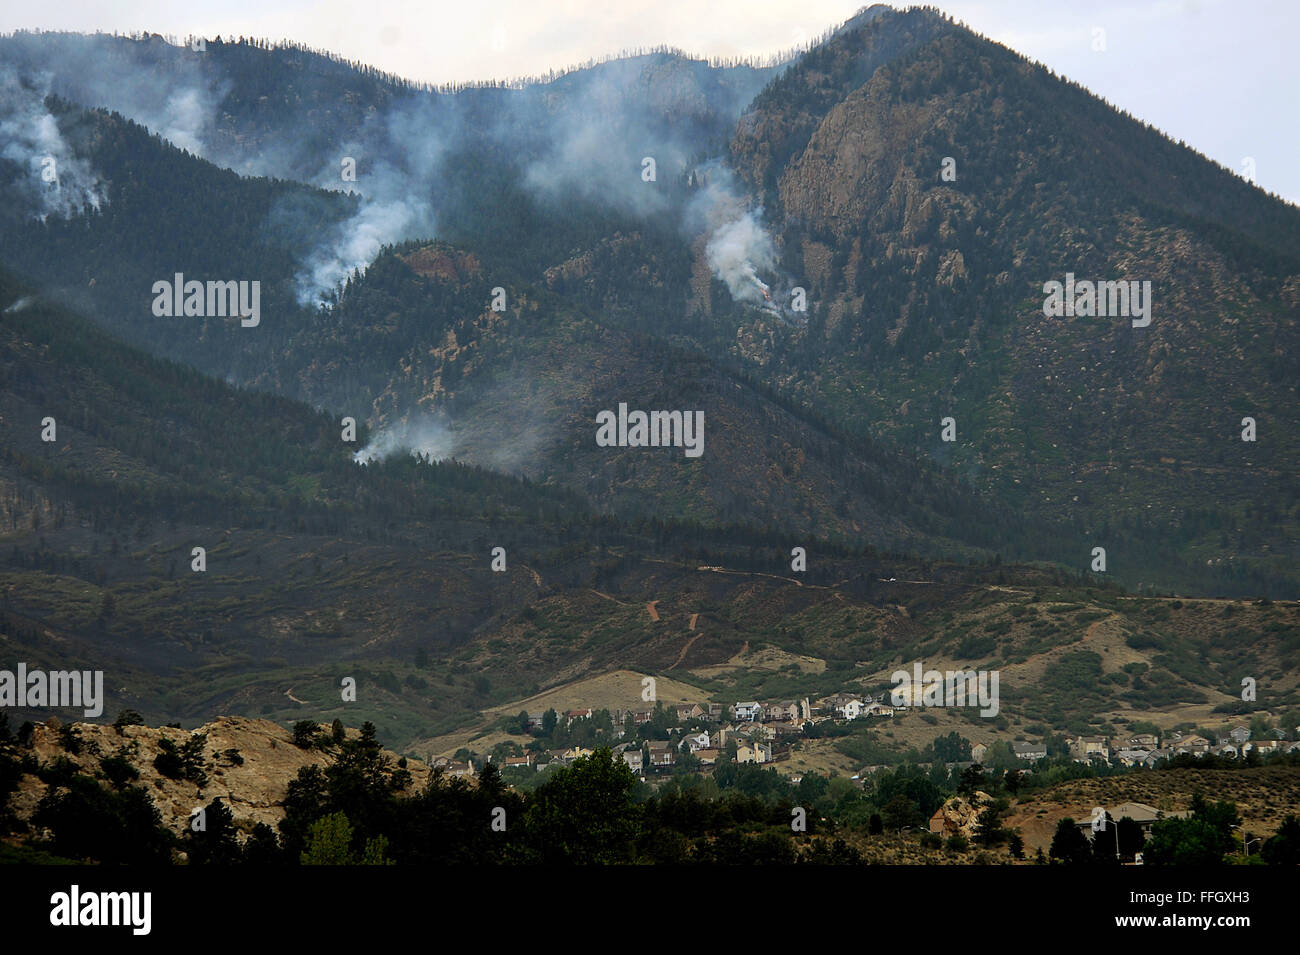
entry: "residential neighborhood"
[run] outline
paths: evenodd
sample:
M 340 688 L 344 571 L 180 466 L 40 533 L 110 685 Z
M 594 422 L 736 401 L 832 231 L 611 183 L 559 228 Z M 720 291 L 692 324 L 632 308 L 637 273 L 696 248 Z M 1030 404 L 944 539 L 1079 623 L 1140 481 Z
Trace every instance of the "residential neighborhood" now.
M 518 781 L 517 776 L 568 765 L 600 745 L 610 746 L 636 776 L 646 779 L 683 772 L 710 774 L 721 762 L 781 767 L 801 740 L 843 735 L 862 721 L 885 725 L 914 707 L 894 705 L 888 690 L 877 693 L 841 691 L 816 699 L 700 701 L 607 710 L 579 706 L 560 713 L 553 710 L 521 712 L 509 725 L 534 738 L 526 743 L 502 743 L 478 762 L 492 761 Z M 959 746 L 935 751 L 935 760 L 959 773 L 976 764 L 990 764 L 1022 775 L 1032 773 L 1037 762 L 1054 756 L 1096 766 L 1149 769 L 1176 758 L 1210 756 L 1235 760 L 1277 753 L 1300 753 L 1300 741 L 1285 738 L 1283 730 L 1253 731 L 1251 726 L 1239 722 L 1214 733 L 1190 731 L 1066 734 L 996 739 L 992 732 L 971 740 L 952 733 Z M 452 776 L 473 771 L 470 751 L 434 762 Z M 856 786 L 888 764 L 873 762 L 851 777 Z M 562 738 L 568 745 L 546 746 L 545 738 Z
M 509 722 L 513 730 L 535 737 L 529 744 L 509 746 L 478 757 L 478 764 L 495 760 L 502 770 L 533 772 L 568 765 L 596 745 L 610 745 L 634 773 L 643 777 L 672 772 L 682 766 L 707 774 L 723 756 L 740 764 L 770 765 L 788 759 L 790 744 L 801 738 L 819 735 L 818 727 L 867 719 L 889 719 L 897 712 L 885 692 L 875 695 L 845 692 L 818 699 L 738 700 L 727 703 L 704 701 L 603 710 L 580 706 L 560 712 L 552 709 L 523 711 Z M 453 758 L 443 757 L 433 761 L 451 776 L 471 773 L 472 755 L 468 749 Z M 582 744 L 549 748 L 538 741 L 559 735 Z

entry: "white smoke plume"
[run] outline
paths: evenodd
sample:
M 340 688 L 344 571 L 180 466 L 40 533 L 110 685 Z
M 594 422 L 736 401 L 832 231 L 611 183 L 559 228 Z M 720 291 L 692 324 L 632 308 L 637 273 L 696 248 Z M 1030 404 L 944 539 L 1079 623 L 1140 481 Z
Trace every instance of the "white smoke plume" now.
M 429 417 L 424 417 L 411 421 L 405 421 L 380 429 L 372 438 L 368 445 L 354 454 L 353 459 L 358 465 L 381 461 L 395 454 L 403 452 L 432 461 L 440 461 L 452 457 L 456 444 L 455 436 L 443 422 Z
M 354 270 L 362 270 L 372 262 L 384 244 L 395 241 L 407 235 L 418 220 L 432 218 L 429 206 L 400 200 L 383 201 L 366 199 L 356 215 L 335 227 L 328 239 L 314 248 L 308 255 L 296 279 L 298 303 L 307 306 L 318 304 L 347 279 Z
M 726 224 L 713 233 L 706 246 L 706 256 L 709 266 L 720 279 L 725 282 L 733 298 L 762 307 L 771 302 L 770 287 L 759 278 L 758 270 L 770 271 L 775 267 L 776 253 L 771 239 L 752 213 L 747 212 L 740 217 Z
M 321 304 L 356 270 L 363 270 L 375 259 L 383 246 L 410 238 L 436 236 L 437 220 L 434 198 L 439 188 L 446 145 L 459 137 L 459 123 L 455 114 L 443 115 L 426 99 L 392 106 L 387 114 L 372 118 L 340 152 L 357 162 L 357 181 L 341 183 L 339 157 L 330 157 L 310 180 L 321 188 L 350 192 L 362 197 L 357 213 L 339 225 L 313 247 L 296 278 L 298 303 L 307 306 Z
M 44 221 L 50 215 L 67 217 L 80 212 L 87 206 L 98 210 L 105 197 L 102 183 L 90 164 L 76 156 L 62 135 L 56 119 L 45 107 L 45 98 L 48 93 L 48 76 L 24 82 L 12 68 L 0 68 L 0 157 L 18 164 L 22 170 L 18 178 L 19 187 L 29 202 L 34 216 Z
M 34 301 L 33 296 L 23 296 L 4 309 L 4 314 L 10 314 L 20 312 L 26 309 L 32 305 Z
M 762 224 L 762 210 L 749 208 L 730 171 L 714 160 L 693 171 L 692 176 L 699 189 L 687 210 L 686 227 L 693 234 L 706 236 L 705 259 L 715 277 L 724 282 L 734 300 L 753 305 L 785 320 L 789 318 L 769 283 L 762 278 L 760 272 L 777 280 L 778 258 L 773 240 Z
M 57 128 L 42 106 L 44 97 L 51 91 L 82 106 L 115 110 L 190 153 L 244 175 L 298 179 L 332 190 L 349 189 L 340 177 L 339 156 L 322 157 L 305 147 L 301 127 L 291 127 L 263 142 L 248 142 L 243 130 L 221 130 L 222 103 L 236 83 L 202 54 L 157 41 L 133 42 L 104 36 L 11 37 L 3 53 L 14 61 L 0 66 L 0 154 L 30 168 L 33 199 L 43 202 L 42 215 L 78 211 L 84 201 L 96 207 L 104 195 L 86 164 L 75 161 L 57 138 Z M 319 303 L 355 269 L 367 266 L 386 243 L 433 232 L 431 208 L 420 196 L 429 195 L 433 174 L 425 142 L 430 131 L 423 111 L 399 104 L 365 125 L 354 143 L 344 144 L 343 154 L 359 157 L 365 173 L 354 187 L 363 197 L 360 209 L 349 222 L 321 232 L 317 215 L 296 224 L 307 248 L 297 279 L 299 301 L 306 305 Z M 42 158 L 53 155 L 59 177 L 57 186 L 40 180 Z M 268 225 L 285 225 L 291 212 L 275 207 L 268 216 Z M 371 157 L 397 157 L 390 164 Z
M 764 69 L 723 75 L 702 62 L 664 53 L 639 54 L 508 90 L 455 93 L 410 89 L 361 114 L 340 103 L 340 115 L 355 118 L 322 148 L 317 117 L 304 110 L 277 111 L 274 128 L 263 128 L 241 104 L 262 82 L 236 73 L 233 65 L 248 59 L 195 51 L 157 37 L 141 38 L 21 33 L 0 39 L 0 56 L 27 75 L 47 74 L 57 95 L 84 106 L 118 111 L 193 154 L 242 174 L 289 179 L 359 196 L 356 214 L 346 223 L 321 228 L 322 203 L 303 216 L 308 200 L 296 199 L 268 210 L 267 232 L 280 227 L 303 252 L 296 278 L 298 300 L 306 307 L 326 302 L 353 271 L 367 267 L 386 244 L 433 237 L 458 214 L 448 210 L 448 162 L 464 163 L 477 148 L 516 158 L 521 183 L 537 200 L 565 205 L 575 198 L 626 214 L 647 215 L 665 212 L 675 198 L 670 187 L 709 136 L 728 126 L 719 116 L 736 116 L 768 79 Z M 343 156 L 355 159 L 357 179 L 345 181 L 339 173 Z M 645 157 L 655 159 L 657 180 L 643 178 Z M 71 169 L 64 176 L 64 205 L 76 204 L 68 186 Z M 14 85 L 6 79 L 0 98 Z M 232 91 L 243 98 L 227 104 Z

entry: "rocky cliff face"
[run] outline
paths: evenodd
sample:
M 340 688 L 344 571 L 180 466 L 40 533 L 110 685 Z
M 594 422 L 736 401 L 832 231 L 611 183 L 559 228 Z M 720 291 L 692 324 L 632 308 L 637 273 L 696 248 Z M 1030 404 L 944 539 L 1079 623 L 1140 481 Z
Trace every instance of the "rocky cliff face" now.
M 976 791 L 970 801 L 960 795 L 949 798 L 939 810 L 941 826 L 939 830 L 944 836 L 961 835 L 969 839 L 975 834 L 979 827 L 978 818 L 984 806 L 993 801 L 990 795 L 982 791 Z
M 236 825 L 246 833 L 260 822 L 275 827 L 284 816 L 283 803 L 288 785 L 301 768 L 316 764 L 325 769 L 335 758 L 327 748 L 303 749 L 294 744 L 290 731 L 272 721 L 239 717 L 221 717 L 192 731 L 167 727 L 125 726 L 119 731 L 111 725 L 79 723 L 66 728 L 56 719 L 35 726 L 28 754 L 45 767 L 66 759 L 82 774 L 105 778 L 104 760 L 120 755 L 141 775 L 132 783 L 149 791 L 166 827 L 179 834 L 185 830 L 192 811 L 218 798 L 231 809 Z M 206 734 L 201 767 L 208 780 L 204 783 L 167 777 L 153 766 L 167 739 L 178 748 L 200 734 Z M 24 775 L 10 805 L 22 820 L 28 820 L 50 787 L 33 774 Z M 405 765 L 413 780 L 409 791 L 417 791 L 429 781 L 430 768 L 419 760 L 408 759 Z M 400 756 L 386 751 L 394 768 Z M 68 729 L 77 741 L 69 746 Z M 350 728 L 348 737 L 358 737 L 358 731 Z M 329 726 L 323 725 L 320 730 L 328 735 Z
M 1249 562 L 1251 572 L 1272 566 L 1294 536 L 1293 517 L 1279 507 L 1257 521 L 1228 502 L 1285 500 L 1289 492 L 1277 479 L 1295 454 L 1295 388 L 1282 358 L 1295 332 L 1300 213 L 1049 71 L 928 11 L 880 15 L 809 52 L 757 97 L 731 141 L 730 162 L 764 207 L 789 285 L 807 287 L 809 322 L 774 346 L 739 334 L 734 348 L 746 361 L 815 405 L 839 426 L 913 446 L 1025 512 L 1050 520 L 1065 515 L 1092 524 L 1161 521 L 1191 561 Z M 1066 278 L 1127 283 L 1135 301 L 1063 318 L 1045 315 L 1045 283 Z M 1273 443 L 1243 442 L 1237 432 L 1246 419 L 1277 421 Z M 947 415 L 969 426 L 953 443 L 940 442 L 936 423 Z M 1200 528 L 1198 508 L 1214 514 Z
M 954 28 L 950 22 L 929 11 L 896 12 L 878 4 L 844 24 L 829 41 L 806 53 L 790 70 L 772 82 L 756 99 L 741 119 L 729 149 L 736 169 L 747 182 L 766 193 L 768 200 L 790 159 L 800 155 L 819 126 L 849 95 L 862 88 L 879 68 Z

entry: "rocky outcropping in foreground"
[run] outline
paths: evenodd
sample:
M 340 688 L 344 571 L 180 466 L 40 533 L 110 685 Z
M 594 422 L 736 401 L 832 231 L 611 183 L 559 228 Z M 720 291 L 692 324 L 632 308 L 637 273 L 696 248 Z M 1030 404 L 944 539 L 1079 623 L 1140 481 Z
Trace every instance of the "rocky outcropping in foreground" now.
M 969 800 L 962 796 L 954 796 L 945 801 L 931 822 L 931 832 L 941 832 L 944 836 L 961 835 L 969 839 L 973 837 L 979 828 L 979 816 L 984 807 L 993 801 L 991 795 L 977 790 Z
M 166 827 L 179 834 L 186 829 L 191 812 L 219 797 L 231 809 L 236 825 L 246 833 L 260 822 L 275 828 L 284 815 L 283 804 L 288 785 L 301 768 L 315 764 L 324 769 L 335 761 L 335 748 L 327 744 L 303 748 L 295 744 L 292 731 L 270 720 L 223 716 L 192 731 L 170 727 L 122 726 L 88 723 L 63 724 L 56 719 L 34 725 L 28 747 L 19 752 L 33 758 L 38 765 L 49 767 L 66 758 L 77 772 L 103 779 L 111 778 L 103 763 L 119 756 L 140 774 L 132 783 L 149 791 Z M 29 771 L 23 776 L 9 806 L 19 818 L 28 821 L 50 786 Z M 188 778 L 173 779 L 155 767 L 155 761 L 167 748 L 165 740 L 177 751 L 190 742 L 195 770 Z M 402 765 L 412 775 L 409 791 L 418 792 L 429 781 L 430 768 L 420 760 L 406 759 Z M 397 768 L 402 757 L 386 750 L 392 768 Z M 329 740 L 330 726 L 324 723 L 319 727 L 321 740 Z M 347 737 L 355 739 L 360 735 L 357 729 L 346 729 Z

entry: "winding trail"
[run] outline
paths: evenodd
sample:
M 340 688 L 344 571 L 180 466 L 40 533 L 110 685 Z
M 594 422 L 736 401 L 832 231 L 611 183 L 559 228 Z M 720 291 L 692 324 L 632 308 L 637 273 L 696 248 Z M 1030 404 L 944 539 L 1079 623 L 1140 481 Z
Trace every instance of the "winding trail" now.
M 704 635 L 700 633 L 690 639 L 681 650 L 675 662 L 666 669 L 670 671 L 674 669 L 682 663 L 691 647 L 695 642 Z
M 1083 639 L 1086 641 L 1092 639 L 1103 624 L 1107 624 L 1111 623 L 1119 618 L 1119 614 L 1112 612 L 1111 616 L 1091 623 L 1087 628 Z
M 627 603 L 619 600 L 605 593 L 592 589 L 591 592 L 605 599 L 625 607 L 633 605 Z
M 757 577 L 764 577 L 792 583 L 800 587 L 805 587 L 804 583 L 794 578 L 761 572 L 745 571 L 733 571 L 720 566 L 706 565 L 696 566 L 696 571 L 705 571 L 729 575 Z M 831 589 L 820 585 L 808 585 L 818 589 Z M 660 563 L 670 563 L 661 559 Z

